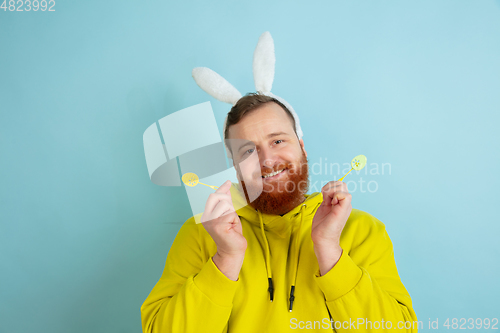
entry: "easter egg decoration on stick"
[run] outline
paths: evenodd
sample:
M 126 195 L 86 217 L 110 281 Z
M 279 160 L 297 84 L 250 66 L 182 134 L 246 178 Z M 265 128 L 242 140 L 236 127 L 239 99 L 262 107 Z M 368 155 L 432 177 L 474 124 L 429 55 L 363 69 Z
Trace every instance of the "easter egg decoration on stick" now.
M 362 155 L 357 155 L 359 156 L 354 157 L 351 162 L 351 167 L 352 167 L 347 174 L 345 174 L 341 179 L 340 177 L 339 181 L 342 181 L 353 169 L 357 171 L 358 171 L 364 168 L 366 164 L 367 160 L 366 156 Z
M 194 173 L 186 173 L 182 176 L 181 180 L 182 178 L 183 183 L 190 187 L 193 187 L 197 185 L 197 184 L 201 184 L 216 190 L 217 188 L 218 190 L 218 186 L 214 186 L 205 184 L 199 181 L 199 176 Z

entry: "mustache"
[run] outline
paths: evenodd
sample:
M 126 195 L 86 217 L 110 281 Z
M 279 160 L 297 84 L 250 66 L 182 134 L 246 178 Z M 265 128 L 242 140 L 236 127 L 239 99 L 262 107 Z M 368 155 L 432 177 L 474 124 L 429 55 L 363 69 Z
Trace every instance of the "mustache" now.
M 261 173 L 270 173 L 278 171 L 284 169 L 289 168 L 294 165 L 291 163 L 288 163 L 284 164 L 279 164 L 272 168 L 265 168 L 261 169 Z
M 265 167 L 260 170 L 260 175 L 258 170 L 253 174 L 257 177 L 255 178 L 262 176 L 276 172 L 282 170 L 286 169 L 290 169 L 294 167 L 294 164 L 290 162 L 285 162 L 277 164 L 276 165 L 271 168 L 272 167 Z
M 309 164 L 306 162 L 298 162 L 294 163 L 290 162 L 283 162 L 285 163 L 280 163 L 271 168 L 269 167 L 265 167 L 259 171 L 256 171 L 252 174 L 253 178 L 257 179 L 269 174 L 279 171 L 284 170 L 289 170 L 289 172 L 296 173 L 300 173 L 304 172 L 304 167 Z

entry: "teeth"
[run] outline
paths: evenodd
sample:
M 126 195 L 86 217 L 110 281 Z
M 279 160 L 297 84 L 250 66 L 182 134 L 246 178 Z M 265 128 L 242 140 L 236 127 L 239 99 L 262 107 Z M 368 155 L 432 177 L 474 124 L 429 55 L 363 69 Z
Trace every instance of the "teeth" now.
M 266 175 L 262 176 L 265 178 L 271 177 L 276 175 L 282 172 L 284 169 L 277 171 L 273 173 Z

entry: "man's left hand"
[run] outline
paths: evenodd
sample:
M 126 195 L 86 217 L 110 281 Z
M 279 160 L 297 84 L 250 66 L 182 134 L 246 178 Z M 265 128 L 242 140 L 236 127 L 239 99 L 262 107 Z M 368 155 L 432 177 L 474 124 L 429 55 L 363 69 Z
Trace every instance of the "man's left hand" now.
M 352 210 L 351 201 L 351 195 L 348 191 L 347 186 L 344 182 L 338 181 L 331 181 L 322 188 L 323 202 L 317 210 L 313 219 L 311 236 L 322 276 L 327 273 L 335 264 L 341 256 L 342 250 L 340 247 L 340 236 L 347 220 Z

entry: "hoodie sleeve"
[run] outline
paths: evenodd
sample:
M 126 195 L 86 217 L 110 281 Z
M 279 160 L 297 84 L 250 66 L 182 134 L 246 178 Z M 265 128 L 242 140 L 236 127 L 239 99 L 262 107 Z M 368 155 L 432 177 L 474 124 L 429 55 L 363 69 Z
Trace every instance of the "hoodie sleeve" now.
M 194 218 L 190 218 L 180 229 L 170 249 L 162 275 L 141 307 L 142 329 L 144 333 L 191 332 L 227 332 L 227 324 L 232 308 L 232 304 L 235 292 L 240 280 L 232 281 L 221 272 L 214 263 L 204 241 L 200 240 L 199 228 L 203 228 L 203 226 L 194 222 Z M 215 252 L 216 248 L 213 242 L 207 245 Z
M 417 332 L 418 327 L 417 318 L 412 306 L 412 301 L 397 272 L 392 243 L 386 231 L 384 224 L 369 214 L 359 211 L 363 214 L 344 231 L 341 240 L 341 246 L 344 250 L 337 264 L 322 277 L 318 271 L 315 276 L 315 280 L 324 294 L 326 303 L 333 321 L 345 323 L 343 327 L 336 329 L 337 332 L 348 332 L 354 330 L 360 330 L 366 332 L 394 332 L 394 330 L 409 332 Z M 350 247 L 349 253 L 345 249 Z

